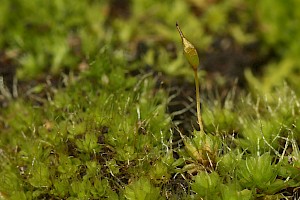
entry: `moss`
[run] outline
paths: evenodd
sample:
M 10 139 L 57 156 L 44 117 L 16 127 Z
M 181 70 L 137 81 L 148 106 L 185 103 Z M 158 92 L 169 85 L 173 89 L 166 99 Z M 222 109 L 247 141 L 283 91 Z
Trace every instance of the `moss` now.
M 80 2 L 66 1 L 62 2 L 52 1 L 42 5 L 39 1 L 25 2 L 4 0 L 0 9 L 0 30 L 2 34 L 0 40 L 0 72 L 10 67 L 11 62 L 19 66 L 12 85 L 0 82 L 0 100 L 2 106 L 0 112 L 0 199 L 199 199 L 276 199 L 296 195 L 300 183 L 299 172 L 300 163 L 299 144 L 299 94 L 293 83 L 297 80 L 296 53 L 297 48 L 288 43 L 294 42 L 293 37 L 285 37 L 292 32 L 296 33 L 298 29 L 286 22 L 287 33 L 280 35 L 276 24 L 282 24 L 280 14 L 290 11 L 292 17 L 296 13 L 292 8 L 276 6 L 275 20 L 264 11 L 254 16 L 260 26 L 272 21 L 267 32 L 254 33 L 248 30 L 252 22 L 253 2 L 231 1 L 210 2 L 204 5 L 195 1 L 128 1 L 126 9 L 114 14 L 114 1 L 108 2 L 84 1 Z M 261 41 L 266 49 L 272 49 L 286 42 L 285 49 L 275 51 L 279 57 L 280 73 L 268 68 L 262 79 L 273 81 L 266 83 L 256 78 L 249 71 L 245 72 L 251 90 L 238 92 L 234 89 L 221 95 L 226 99 L 212 97 L 211 93 L 202 96 L 202 114 L 205 133 L 194 130 L 190 133 L 175 126 L 171 120 L 172 113 L 167 112 L 170 101 L 164 82 L 170 83 L 169 78 L 163 79 L 156 75 L 163 72 L 165 76 L 180 76 L 191 80 L 192 73 L 185 67 L 181 49 L 175 47 L 175 40 L 179 43 L 174 24 L 177 20 L 201 53 L 212 50 L 212 44 L 223 34 L 233 38 L 241 45 L 250 44 L 255 41 Z M 204 88 L 208 77 L 203 76 L 199 84 Z M 267 1 L 257 4 L 258 8 L 269 7 Z M 282 84 L 282 77 L 288 77 L 293 74 L 287 84 Z M 187 121 L 193 120 L 195 116 L 191 115 Z M 288 66 L 289 72 L 281 66 Z M 189 110 L 194 105 L 187 105 Z

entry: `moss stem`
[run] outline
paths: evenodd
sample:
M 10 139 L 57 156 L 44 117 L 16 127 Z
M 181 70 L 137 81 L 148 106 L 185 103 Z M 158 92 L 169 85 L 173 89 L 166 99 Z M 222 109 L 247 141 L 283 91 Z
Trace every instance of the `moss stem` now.
M 200 90 L 198 76 L 197 70 L 198 69 L 194 70 L 195 85 L 196 95 L 196 102 L 197 114 L 198 122 L 200 129 L 200 131 L 204 131 L 202 119 L 201 114 L 200 98 Z

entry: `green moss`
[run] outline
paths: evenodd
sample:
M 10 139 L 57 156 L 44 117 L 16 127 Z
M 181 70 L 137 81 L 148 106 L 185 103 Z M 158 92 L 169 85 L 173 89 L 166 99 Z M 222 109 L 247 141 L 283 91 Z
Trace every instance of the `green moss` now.
M 299 143 L 300 139 L 299 96 L 297 85 L 297 34 L 298 29 L 291 18 L 296 19 L 297 2 L 290 1 L 296 6 L 272 2 L 273 13 L 267 12 L 271 1 L 223 1 L 205 4 L 194 1 L 130 1 L 128 8 L 115 15 L 113 3 L 91 1 L 52 1 L 42 3 L 37 0 L 25 3 L 18 0 L 3 0 L 0 9 L 0 36 L 1 58 L 1 70 L 11 65 L 7 59 L 19 65 L 16 75 L 21 85 L 30 89 L 19 88 L 25 94 L 13 95 L 9 98 L 2 94 L 4 86 L 0 84 L 0 101 L 6 104 L 0 111 L 0 199 L 198 199 L 267 199 L 286 198 L 293 195 L 290 191 L 295 190 L 300 186 L 299 170 L 300 164 Z M 167 49 L 179 40 L 173 24 L 178 20 L 201 54 L 208 51 L 215 38 L 224 34 L 235 39 L 240 45 L 260 41 L 265 49 L 258 53 L 265 55 L 264 50 L 275 49 L 278 61 L 269 63 L 261 82 L 249 72 L 245 72 L 252 93 L 245 91 L 238 93 L 234 90 L 228 94 L 224 101 L 217 98 L 201 99 L 205 133 L 196 131 L 188 133 L 181 129 L 181 139 L 172 124 L 172 120 L 167 111 L 168 95 L 153 72 L 143 67 L 149 65 L 156 70 L 172 76 L 183 76 L 192 81 L 192 73 L 186 65 L 180 48 Z M 260 32 L 248 31 L 253 19 L 257 20 Z M 201 85 L 205 87 L 205 72 L 201 71 Z M 289 77 L 288 84 L 284 85 L 281 80 Z M 43 80 L 48 73 L 53 79 Z
M 153 86 L 154 82 L 147 77 L 127 79 L 123 68 L 117 65 L 106 63 L 104 58 L 104 63 L 95 62 L 90 71 L 79 77 L 66 88 L 57 90 L 52 100 L 41 106 L 32 107 L 31 103 L 20 101 L 13 102 L 5 112 L 5 122 L 7 127 L 1 135 L 1 141 L 5 148 L 3 154 L 6 161 L 1 166 L 3 173 L 11 174 L 10 169 L 14 168 L 23 170 L 21 175 L 16 171 L 17 177 L 18 181 L 10 186 L 6 184 L 1 187 L 1 192 L 12 191 L 21 190 L 35 198 L 41 198 L 45 195 L 49 195 L 55 198 L 62 198 L 73 197 L 80 198 L 108 196 L 115 193 L 109 188 L 114 186 L 113 180 L 107 180 L 110 175 L 124 177 L 121 184 L 117 186 L 118 190 L 130 179 L 138 177 L 142 174 L 147 175 L 151 169 L 145 170 L 145 166 L 164 155 L 163 148 L 163 143 L 167 143 L 169 136 L 169 127 L 170 119 L 166 113 L 166 96 L 161 90 L 154 93 Z M 166 170 L 164 173 L 156 172 L 154 178 L 158 180 L 170 175 Z M 101 78 L 106 75 L 108 83 L 103 83 Z M 103 73 L 92 74 L 97 69 Z M 102 56 L 110 56 L 106 52 Z M 134 90 L 127 90 L 134 86 Z M 16 185 L 20 181 L 20 186 Z M 9 196 L 14 195 L 9 192 Z

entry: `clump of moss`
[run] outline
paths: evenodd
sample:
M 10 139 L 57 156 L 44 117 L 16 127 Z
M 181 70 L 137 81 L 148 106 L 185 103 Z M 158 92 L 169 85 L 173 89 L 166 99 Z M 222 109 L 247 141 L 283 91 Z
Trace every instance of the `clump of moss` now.
M 203 131 L 194 131 L 191 137 L 183 136 L 183 142 L 172 143 L 173 135 L 170 115 L 166 114 L 167 96 L 163 90 L 155 87 L 156 81 L 150 74 L 133 76 L 126 69 L 124 60 L 116 59 L 110 48 L 103 48 L 94 63 L 90 65 L 88 70 L 78 75 L 69 75 L 64 77 L 64 87 L 52 88 L 53 93 L 46 100 L 37 102 L 22 97 L 10 101 L 9 106 L 1 111 L 1 135 L 0 194 L 5 199 L 40 199 L 44 198 L 61 199 L 87 198 L 134 199 L 193 198 L 216 199 L 222 198 L 251 199 L 260 197 L 267 198 L 280 198 L 286 195 L 294 195 L 287 188 L 297 188 L 299 184 L 298 170 L 299 166 L 299 121 L 297 117 L 300 111 L 298 98 L 294 92 L 286 86 L 278 89 L 278 93 L 271 94 L 266 98 L 262 96 L 244 95 L 231 92 L 225 101 L 203 101 Z
M 146 64 L 172 75 L 192 76 L 193 72 L 183 65 L 184 61 L 182 54 L 178 55 L 173 43 L 177 37 L 173 22 L 177 19 L 181 20 L 187 33 L 197 30 L 191 36 L 193 42 L 199 39 L 196 45 L 202 52 L 209 48 L 216 36 L 225 50 L 231 45 L 219 32 L 225 33 L 237 43 L 247 45 L 257 42 L 256 33 L 249 32 L 249 24 L 253 23 L 249 8 L 250 4 L 240 1 L 228 1 L 212 2 L 209 6 L 190 1 L 164 1 L 160 3 L 134 0 L 126 3 L 128 12 L 124 18 L 114 14 L 114 2 L 81 1 L 48 2 L 46 6 L 39 1 L 24 2 L 9 0 L 4 0 L 0 9 L 0 29 L 3 33 L 0 42 L 4 52 L 0 52 L 0 65 L 6 67 L 8 58 L 20 64 L 16 76 L 22 80 L 43 77 L 42 73 L 57 74 L 64 72 L 58 87 L 52 86 L 49 80 L 45 83 L 38 83 L 17 98 L 17 93 L 13 95 L 0 83 L 0 98 L 7 98 L 8 106 L 0 110 L 0 199 L 221 199 L 276 199 L 296 196 L 299 186 L 300 155 L 299 150 L 299 96 L 286 86 L 281 86 L 281 81 L 297 69 L 298 56 L 295 38 L 286 37 L 286 33 L 299 31 L 294 25 L 281 20 L 272 20 L 271 27 L 262 37 L 266 49 L 274 48 L 284 42 L 295 44 L 275 52 L 285 60 L 279 62 L 281 73 L 268 73 L 265 80 L 271 75 L 272 81 L 264 81 L 260 84 L 249 71 L 245 73 L 253 93 L 248 94 L 229 92 L 223 102 L 217 98 L 202 100 L 201 114 L 199 97 L 197 97 L 198 119 L 201 129 L 190 133 L 180 130 L 182 138 L 177 140 L 170 116 L 166 113 L 168 101 L 166 92 L 158 86 L 154 73 L 138 74 L 135 70 Z M 263 25 L 274 17 L 291 10 L 291 16 L 296 14 L 290 5 L 284 7 L 272 2 L 279 12 L 263 12 L 257 15 L 258 24 Z M 198 83 L 196 51 L 193 46 L 191 62 L 196 79 L 196 89 Z M 282 35 L 276 24 L 284 24 L 288 31 Z M 268 8 L 271 1 L 261 1 L 257 7 Z M 289 83 L 296 84 L 297 72 Z M 15 9 L 16 16 L 10 13 L 11 8 Z M 277 90 L 273 91 L 275 85 L 280 85 Z M 201 14 L 202 20 L 197 19 Z
M 154 82 L 149 75 L 139 77 L 129 77 L 119 62 L 115 63 L 109 59 L 110 53 L 105 52 L 100 55 L 103 59 L 97 61 L 92 65 L 90 70 L 77 77 L 65 88 L 57 89 L 52 99 L 47 102 L 42 106 L 33 106 L 30 102 L 26 102 L 22 99 L 11 102 L 10 107 L 3 112 L 3 124 L 1 136 L 1 174 L 1 183 L 0 190 L 3 197 L 13 198 L 57 198 L 62 199 L 71 198 L 96 198 L 105 197 L 116 198 L 122 191 L 124 186 L 143 175 L 158 182 L 166 182 L 170 176 L 169 169 L 174 160 L 165 161 L 167 154 L 165 150 L 170 147 L 165 145 L 170 137 L 170 119 L 166 113 L 166 97 L 162 90 L 154 90 Z
M 210 131 L 204 131 L 204 127 L 200 110 L 200 106 L 199 83 L 197 73 L 199 63 L 199 59 L 195 48 L 183 35 L 177 23 L 176 25 L 182 39 L 184 49 L 184 53 L 195 73 L 196 99 L 198 122 L 200 129 L 199 133 L 195 130 L 190 138 L 181 134 L 185 148 L 181 153 L 187 163 L 181 170 L 193 175 L 194 182 L 190 184 L 192 188 L 200 198 L 211 199 L 227 198 L 244 199 L 251 199 L 252 197 L 272 195 L 274 197 L 280 197 L 284 195 L 278 192 L 289 187 L 294 187 L 300 185 L 296 179 L 290 179 L 295 173 L 291 171 L 287 171 L 287 164 L 286 159 L 290 156 L 287 150 L 290 145 L 292 147 L 291 151 L 297 154 L 299 148 L 295 143 L 296 139 L 293 132 L 295 120 L 291 120 L 300 113 L 299 103 L 293 92 L 286 88 L 282 89 L 288 98 L 271 99 L 271 102 L 266 99 L 262 102 L 259 95 L 255 103 L 251 102 L 254 98 L 249 98 L 235 102 L 240 104 L 240 109 L 234 109 L 233 105 L 234 101 L 230 97 L 226 99 L 223 108 L 219 104 L 205 109 L 205 117 L 208 121 L 210 125 L 215 125 L 214 129 L 210 129 Z M 281 169 L 287 173 L 283 177 L 281 173 Z M 280 104 L 273 109 L 275 102 Z M 217 116 L 206 118 L 214 113 Z M 235 185 L 235 188 L 230 187 L 231 183 Z M 245 113 L 248 109 L 253 111 Z M 230 145 L 228 138 L 232 140 Z M 259 191 L 252 192 L 257 188 Z

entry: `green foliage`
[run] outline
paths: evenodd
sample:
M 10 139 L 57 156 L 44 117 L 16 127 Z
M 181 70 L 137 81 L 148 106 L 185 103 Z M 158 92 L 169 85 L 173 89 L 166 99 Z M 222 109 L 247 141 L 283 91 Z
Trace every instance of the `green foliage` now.
M 204 1 L 182 1 L 178 0 L 172 1 L 141 1 L 135 0 L 131 1 L 120 11 L 114 1 L 88 1 L 74 2 L 69 0 L 63 1 L 50 1 L 44 4 L 37 0 L 32 1 L 28 4 L 18 0 L 4 0 L 1 7 L 0 26 L 0 46 L 6 53 L 10 51 L 16 52 L 13 58 L 20 66 L 17 72 L 19 79 L 28 79 L 39 76 L 41 72 L 45 74 L 52 73 L 56 74 L 72 69 L 81 70 L 97 53 L 102 46 L 110 44 L 118 49 L 115 53 L 119 56 L 122 54 L 119 49 L 126 49 L 129 55 L 127 59 L 131 60 L 136 58 L 144 64 L 151 65 L 156 69 L 174 76 L 186 76 L 191 81 L 192 72 L 182 69 L 185 62 L 180 49 L 176 50 L 176 57 L 165 47 L 169 47 L 170 41 L 178 41 L 174 28 L 174 22 L 179 21 L 183 28 L 189 35 L 189 40 L 195 41 L 195 46 L 200 52 L 209 51 L 216 38 L 226 35 L 238 43 L 244 45 L 259 42 L 262 48 L 257 51 L 263 56 L 272 50 L 276 57 L 267 61 L 264 76 L 260 79 L 253 77 L 249 71 L 246 75 L 251 87 L 266 92 L 270 91 L 274 86 L 280 85 L 283 78 L 296 87 L 299 74 L 298 70 L 299 64 L 298 54 L 299 50 L 299 27 L 294 25 L 299 23 L 298 1 L 290 0 L 286 3 L 280 2 L 250 0 L 252 1 L 231 0 L 214 2 Z M 140 43 L 146 51 L 139 56 L 138 48 Z M 268 11 L 272 7 L 272 12 Z
M 51 185 L 51 181 L 49 179 L 49 171 L 47 166 L 43 163 L 34 163 L 33 167 L 32 165 L 32 171 L 31 169 L 32 177 L 27 181 L 34 187 L 49 187 Z
M 125 198 L 129 200 L 160 200 L 164 199 L 164 198 L 160 196 L 160 189 L 153 186 L 148 179 L 142 177 L 138 180 L 134 182 L 126 187 L 124 193 Z
M 235 96 L 234 90 L 227 94 L 226 98 L 222 104 L 220 99 L 216 100 L 211 99 L 207 102 L 203 102 L 203 109 L 202 117 L 203 115 L 203 120 L 205 123 L 205 128 L 208 132 L 212 132 L 217 131 L 217 133 L 222 134 L 228 132 L 233 132 L 238 130 L 239 128 L 239 124 L 237 120 L 236 119 L 238 118 L 239 114 L 238 114 L 236 106 L 234 102 L 234 94 Z
M 67 68 L 76 68 L 83 60 L 86 55 L 95 55 L 102 43 L 105 37 L 105 32 L 101 27 L 107 17 L 102 14 L 107 3 L 101 2 L 92 2 L 84 1 L 78 2 L 68 1 L 53 1 L 43 2 L 36 0 L 27 3 L 18 0 L 8 1 L 4 0 L 1 15 L 0 29 L 1 33 L 0 42 L 0 48 L 6 47 L 13 49 L 19 52 L 18 61 L 21 67 L 18 71 L 18 77 L 22 79 L 29 79 L 37 76 L 42 72 L 49 72 L 57 74 Z M 10 12 L 16 13 L 11 16 Z
M 169 137 L 169 117 L 165 113 L 166 99 L 164 92 L 159 90 L 153 93 L 153 87 L 154 81 L 145 76 L 140 79 L 136 78 L 126 79 L 124 67 L 111 63 L 105 62 L 109 59 L 103 59 L 104 64 L 97 60 L 90 70 L 73 80 L 69 76 L 69 84 L 67 88 L 58 90 L 51 100 L 47 102 L 41 107 L 34 107 L 29 103 L 21 101 L 12 102 L 11 106 L 5 111 L 6 127 L 1 134 L 1 146 L 6 146 L 3 150 L 3 161 L 0 167 L 6 183 L 0 186 L 0 192 L 6 194 L 10 197 L 23 194 L 14 191 L 24 191 L 26 196 L 40 199 L 45 195 L 49 195 L 54 198 L 86 198 L 90 197 L 97 198 L 104 197 L 113 198 L 117 195 L 111 188 L 114 184 L 113 180 L 106 179 L 110 176 L 124 176 L 128 179 L 151 173 L 151 177 L 158 181 L 171 177 L 167 169 L 172 169 L 173 160 L 166 160 L 163 145 Z M 151 169 L 149 163 L 157 159 L 156 170 Z M 13 167 L 22 171 L 22 175 L 18 172 L 12 173 Z M 110 57 L 106 50 L 100 55 L 104 57 Z M 93 74 L 97 69 L 103 73 Z M 160 167 L 166 165 L 162 172 Z M 155 189 L 153 194 L 157 195 L 157 189 Z M 107 81 L 101 80 L 104 75 Z M 135 90 L 127 90 L 133 86 Z M 12 180 L 15 184 L 9 184 Z
M 212 172 L 211 175 L 204 171 L 202 171 L 195 177 L 195 181 L 192 185 L 192 189 L 201 197 L 208 199 L 216 199 L 219 195 L 219 193 L 218 193 L 221 182 L 220 178 L 216 172 Z
M 237 184 L 223 184 L 222 178 L 215 172 L 210 173 L 204 172 L 206 171 L 202 171 L 195 176 L 195 181 L 196 182 L 192 183 L 192 189 L 196 192 L 198 197 L 206 199 L 226 199 L 224 200 L 231 199 L 242 199 L 246 200 L 248 199 L 252 199 L 252 192 L 249 190 L 245 189 L 241 191 L 238 189 L 242 188 Z
M 38 1 L 2 0 L 0 10 L 0 58 L 1 69 L 10 67 L 10 63 L 6 62 L 6 56 L 19 65 L 16 75 L 19 80 L 30 80 L 20 83 L 22 93 L 19 98 L 11 98 L 0 111 L 0 199 L 198 199 L 278 199 L 293 195 L 290 191 L 296 190 L 300 185 L 299 169 L 300 165 L 299 145 L 300 140 L 299 95 L 297 86 L 299 61 L 299 29 L 297 25 L 299 20 L 298 2 L 293 0 L 284 3 L 277 1 L 245 1 L 238 0 L 216 1 L 147 1 L 133 0 L 119 13 L 113 13 L 118 7 L 111 1 Z M 167 113 L 168 97 L 153 73 L 145 73 L 143 66 L 149 66 L 168 75 L 191 77 L 193 72 L 187 68 L 180 48 L 176 49 L 174 45 L 180 41 L 173 26 L 178 20 L 202 57 L 204 51 L 210 51 L 215 40 L 225 35 L 242 45 L 258 42 L 264 47 L 256 51 L 263 56 L 272 51 L 277 56 L 269 61 L 261 79 L 254 77 L 250 70 L 245 72 L 252 93 L 231 91 L 225 98 L 202 99 L 203 117 L 205 133 L 196 131 L 188 134 L 182 129 L 181 137 L 172 129 L 171 118 Z M 43 80 L 46 74 L 55 75 L 53 82 Z M 3 85 L 0 85 L 0 102 L 3 102 Z M 205 87 L 204 73 L 202 70 L 200 84 Z M 292 89 L 282 83 L 285 78 Z M 252 30 L 254 22 L 259 32 Z
M 274 166 L 271 162 L 272 157 L 267 153 L 261 156 L 246 158 L 246 160 L 242 160 L 239 164 L 237 173 L 240 179 L 240 183 L 246 187 L 249 188 L 254 188 L 252 187 L 258 188 L 261 190 L 265 190 L 270 187 L 270 189 L 273 185 L 275 181 L 277 174 L 277 168 L 275 164 Z M 279 188 L 279 190 L 281 189 L 283 188 Z
M 183 136 L 183 141 L 185 145 L 185 149 L 188 156 L 187 160 L 190 157 L 195 162 L 201 165 L 207 166 L 212 165 L 215 163 L 219 148 L 220 148 L 220 138 L 217 136 L 209 134 L 207 134 L 202 131 L 199 132 L 195 131 L 194 132 L 193 138 L 188 138 L 190 137 Z
M 249 73 L 251 72 L 247 72 L 247 77 L 252 87 L 262 92 L 270 92 L 276 86 L 281 85 L 283 80 L 288 81 L 292 86 L 297 86 L 299 77 L 300 60 L 298 55 L 300 51 L 299 45 L 297 45 L 300 41 L 300 27 L 294 25 L 300 23 L 299 10 L 300 2 L 296 0 L 290 0 L 286 2 L 269 0 L 263 1 L 252 0 L 251 3 L 252 8 L 255 15 L 259 30 L 258 35 L 262 41 L 264 54 L 269 51 L 274 51 L 278 58 L 271 60 L 264 71 L 264 76 L 258 80 Z M 270 5 L 272 8 L 272 12 L 269 12 Z M 297 91 L 298 87 L 294 87 Z

